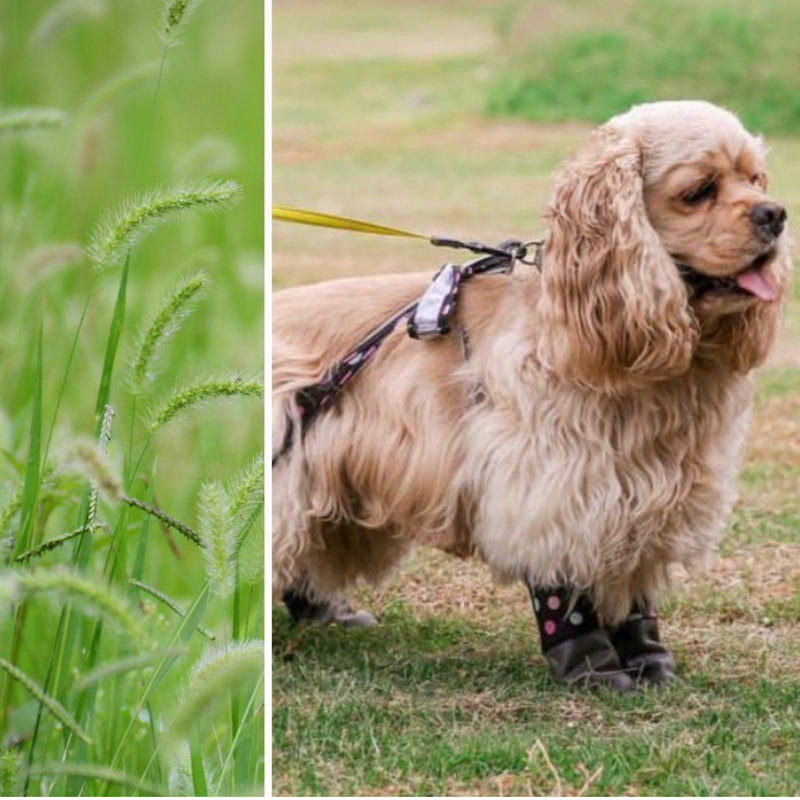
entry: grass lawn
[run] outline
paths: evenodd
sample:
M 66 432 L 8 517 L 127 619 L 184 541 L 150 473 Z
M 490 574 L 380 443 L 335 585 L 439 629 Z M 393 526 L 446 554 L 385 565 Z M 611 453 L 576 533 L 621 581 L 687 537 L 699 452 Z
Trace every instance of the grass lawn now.
M 673 688 L 624 698 L 567 691 L 549 681 L 523 586 L 495 587 L 483 566 L 420 550 L 383 588 L 358 590 L 357 602 L 379 615 L 382 625 L 372 630 L 291 629 L 283 608 L 273 610 L 273 788 L 277 794 L 758 794 L 795 794 L 800 784 L 800 294 L 795 289 L 778 346 L 759 377 L 756 407 L 738 505 L 714 566 L 702 576 L 681 579 L 663 607 L 663 633 L 677 656 L 681 678 Z M 337 213 L 413 230 L 497 241 L 537 235 L 554 170 L 586 137 L 592 119 L 619 111 L 640 95 L 605 90 L 614 68 L 644 96 L 705 95 L 728 102 L 769 133 L 772 191 L 788 208 L 790 220 L 800 217 L 800 127 L 762 88 L 773 73 L 788 81 L 794 50 L 787 47 L 795 5 L 771 3 L 769 59 L 746 86 L 736 84 L 745 67 L 735 61 L 763 51 L 757 37 L 770 9 L 716 3 L 672 4 L 673 11 L 703 17 L 696 33 L 686 16 L 670 27 L 667 3 L 609 3 L 424 2 L 392 3 L 294 0 L 274 3 L 273 201 Z M 442 256 L 418 243 L 278 224 L 273 226 L 273 279 L 276 287 L 353 274 L 437 269 Z M 721 18 L 731 38 L 725 75 L 714 74 L 713 54 L 696 65 L 682 61 L 680 83 L 656 69 L 665 52 L 690 49 Z M 548 70 L 530 54 L 544 50 L 551 62 L 564 52 L 585 52 L 584 61 Z M 539 96 L 519 89 L 529 77 L 541 89 Z M 587 90 L 598 96 L 590 109 L 579 104 Z M 650 23 L 664 36 L 643 36 Z M 659 52 L 646 59 L 654 38 Z

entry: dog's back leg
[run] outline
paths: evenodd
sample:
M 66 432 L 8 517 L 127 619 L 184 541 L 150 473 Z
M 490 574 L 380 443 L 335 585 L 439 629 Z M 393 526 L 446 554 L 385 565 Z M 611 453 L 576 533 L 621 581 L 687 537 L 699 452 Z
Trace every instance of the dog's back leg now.
M 303 622 L 322 624 L 338 623 L 346 627 L 369 627 L 378 623 L 376 619 L 370 612 L 364 610 L 353 612 L 346 598 L 343 594 L 330 599 L 322 600 L 315 600 L 310 597 L 305 588 L 305 580 L 301 580 L 284 592 L 281 599 L 290 613 L 293 623 L 297 624 Z

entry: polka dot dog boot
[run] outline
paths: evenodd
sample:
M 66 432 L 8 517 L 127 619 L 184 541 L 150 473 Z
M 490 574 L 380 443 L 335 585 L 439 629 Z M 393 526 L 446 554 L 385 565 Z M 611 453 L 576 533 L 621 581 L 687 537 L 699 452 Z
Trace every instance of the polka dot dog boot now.
M 618 654 L 622 664 L 633 678 L 655 685 L 666 683 L 676 677 L 676 665 L 673 657 L 666 647 L 660 642 L 656 612 L 639 603 L 635 603 L 629 616 L 621 625 L 610 631 L 610 639 Z
M 540 632 L 542 651 L 547 660 L 554 678 L 558 682 L 568 684 L 578 684 L 594 687 L 607 687 L 618 692 L 627 692 L 635 689 L 635 683 L 626 673 L 605 629 L 600 625 L 591 600 L 585 595 L 579 595 L 573 603 L 573 591 L 569 586 L 544 589 L 537 588 L 526 580 Z

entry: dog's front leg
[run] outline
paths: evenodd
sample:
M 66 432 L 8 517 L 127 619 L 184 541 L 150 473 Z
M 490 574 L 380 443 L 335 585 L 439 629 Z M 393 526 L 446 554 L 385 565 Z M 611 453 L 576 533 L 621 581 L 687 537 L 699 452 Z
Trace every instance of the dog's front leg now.
M 542 650 L 555 680 L 559 683 L 588 685 L 594 687 L 607 687 L 618 692 L 628 692 L 635 689 L 635 683 L 626 671 L 606 629 L 601 625 L 590 596 L 576 592 L 572 587 L 564 586 L 545 588 L 535 586 L 529 577 L 525 581 L 531 599 L 540 634 Z

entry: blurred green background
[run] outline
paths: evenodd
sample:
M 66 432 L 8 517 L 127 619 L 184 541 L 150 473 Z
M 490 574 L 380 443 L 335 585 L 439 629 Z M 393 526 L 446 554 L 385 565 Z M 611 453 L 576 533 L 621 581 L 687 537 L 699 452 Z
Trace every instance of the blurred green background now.
M 683 581 L 662 608 L 662 633 L 676 654 L 682 680 L 666 691 L 616 699 L 554 687 L 540 653 L 524 588 L 494 585 L 483 565 L 420 550 L 384 586 L 358 591 L 355 602 L 377 614 L 383 624 L 370 630 L 293 629 L 280 606 L 273 613 L 273 781 L 278 794 L 471 795 L 792 795 L 800 784 L 800 341 L 800 294 L 795 280 L 778 341 L 758 380 L 755 411 L 740 485 L 741 496 L 711 571 Z M 557 168 L 585 143 L 592 126 L 642 100 L 695 97 L 727 105 L 768 142 L 771 193 L 788 208 L 790 233 L 800 213 L 800 3 L 789 0 L 411 0 L 275 0 L 273 11 L 273 201 L 412 230 L 496 242 L 510 237 L 533 238 L 545 230 L 542 216 Z M 273 224 L 273 281 L 276 288 L 341 276 L 435 270 L 447 256 L 415 241 Z
M 195 178 L 235 178 L 245 191 L 240 205 L 216 215 L 195 214 L 161 228 L 137 246 L 132 257 L 126 320 L 111 400 L 117 411 L 112 449 L 126 439 L 130 422 L 129 399 L 121 384 L 135 334 L 149 310 L 187 272 L 203 266 L 215 285 L 164 354 L 156 395 L 179 379 L 236 369 L 250 374 L 263 370 L 263 112 L 263 6 L 258 0 L 234 3 L 202 2 L 184 30 L 181 44 L 169 50 L 155 110 L 153 98 L 163 46 L 158 34 L 163 1 L 82 0 L 65 2 L 0 0 L 0 107 L 52 107 L 66 112 L 68 122 L 60 128 L 0 138 L 0 362 L 3 366 L 0 406 L 9 419 L 0 425 L 0 447 L 17 453 L 27 433 L 35 335 L 40 315 L 44 320 L 44 420 L 48 427 L 66 359 L 92 279 L 92 267 L 81 257 L 63 265 L 49 263 L 43 248 L 68 242 L 83 247 L 103 211 L 150 187 Z M 218 404 L 195 415 L 173 432 L 165 431 L 157 441 L 159 493 L 175 516 L 191 521 L 200 480 L 227 477 L 260 448 L 263 428 L 260 407 L 236 408 Z M 119 276 L 119 268 L 101 274 L 88 314 L 57 425 L 56 438 L 94 431 L 94 402 Z

